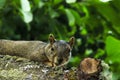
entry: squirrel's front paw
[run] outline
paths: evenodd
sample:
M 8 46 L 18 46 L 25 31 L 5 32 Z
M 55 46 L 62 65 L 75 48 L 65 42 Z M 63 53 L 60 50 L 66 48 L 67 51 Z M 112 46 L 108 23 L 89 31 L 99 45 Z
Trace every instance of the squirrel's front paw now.
M 51 67 L 55 67 L 57 65 L 55 63 L 51 62 L 45 62 L 45 64 Z

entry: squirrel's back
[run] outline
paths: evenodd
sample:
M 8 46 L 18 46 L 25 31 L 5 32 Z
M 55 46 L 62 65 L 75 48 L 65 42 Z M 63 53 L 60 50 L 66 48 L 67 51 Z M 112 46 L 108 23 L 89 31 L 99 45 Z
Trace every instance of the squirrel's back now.
M 0 54 L 6 55 L 6 54 L 10 55 L 19 56 L 23 57 L 24 55 L 24 57 L 29 55 L 35 51 L 35 50 L 44 48 L 46 44 L 47 43 L 45 43 L 41 41 L 19 41 L 5 40 L 0 40 Z

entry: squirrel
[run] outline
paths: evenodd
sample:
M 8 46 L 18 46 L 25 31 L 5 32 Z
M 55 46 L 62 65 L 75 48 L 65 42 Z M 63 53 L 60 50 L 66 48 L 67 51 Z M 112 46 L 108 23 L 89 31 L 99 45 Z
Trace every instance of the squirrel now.
M 71 56 L 71 51 L 73 47 L 75 39 L 74 37 L 71 37 L 69 41 L 67 42 L 63 40 L 56 40 L 53 34 L 50 34 L 49 37 L 49 43 L 44 42 L 40 41 L 21 41 L 5 40 L 0 40 L 0 54 L 5 55 L 17 56 L 22 57 L 35 61 L 42 62 L 48 65 L 53 67 L 58 66 L 64 65 L 67 64 Z

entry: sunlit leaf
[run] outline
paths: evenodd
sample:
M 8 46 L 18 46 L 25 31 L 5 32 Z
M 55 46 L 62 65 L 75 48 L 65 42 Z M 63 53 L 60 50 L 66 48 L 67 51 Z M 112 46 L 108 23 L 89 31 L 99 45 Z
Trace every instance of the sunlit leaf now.
M 27 12 L 21 11 L 22 12 L 24 21 L 27 23 L 31 22 L 33 20 L 33 16 L 31 12 Z
M 30 11 L 31 7 L 30 9 L 30 4 L 28 0 L 20 0 L 21 2 L 21 7 L 23 11 Z
M 75 0 L 66 0 L 66 3 L 75 3 L 77 1 Z
M 82 28 L 80 34 L 83 35 L 87 35 L 87 30 L 84 28 Z
M 110 0 L 99 0 L 102 2 L 108 2 L 112 0 Z
M 23 18 L 26 23 L 28 23 L 32 21 L 33 17 L 33 16 L 30 10 L 31 10 L 30 4 L 28 0 L 21 0 L 21 13 L 23 14 Z
M 86 49 L 85 54 L 87 56 L 93 53 L 93 50 L 89 49 Z
M 38 7 L 41 8 L 44 6 L 44 2 L 40 1 L 39 2 Z
M 120 61 L 119 57 L 120 59 L 120 40 L 117 39 L 111 36 L 108 36 L 106 40 L 106 46 L 107 56 L 106 60 L 109 61 L 115 62 L 119 62 Z
M 65 9 L 65 10 L 69 23 L 70 26 L 74 26 L 75 24 L 75 18 L 72 13 L 70 9 Z

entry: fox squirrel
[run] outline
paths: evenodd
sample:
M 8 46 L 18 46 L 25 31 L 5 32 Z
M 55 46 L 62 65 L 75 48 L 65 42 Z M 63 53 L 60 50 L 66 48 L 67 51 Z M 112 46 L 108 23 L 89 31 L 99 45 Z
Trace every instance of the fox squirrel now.
M 71 56 L 71 51 L 74 44 L 75 38 L 73 37 L 70 38 L 69 42 L 65 42 L 64 40 L 56 40 L 54 36 L 51 33 L 49 36 L 49 43 L 47 43 L 40 41 L 20 41 L 4 40 L 0 40 L 0 54 L 5 55 L 18 56 L 22 57 L 27 58 L 34 61 L 39 61 L 45 63 L 50 66 L 54 67 L 56 66 L 65 65 L 69 60 Z

